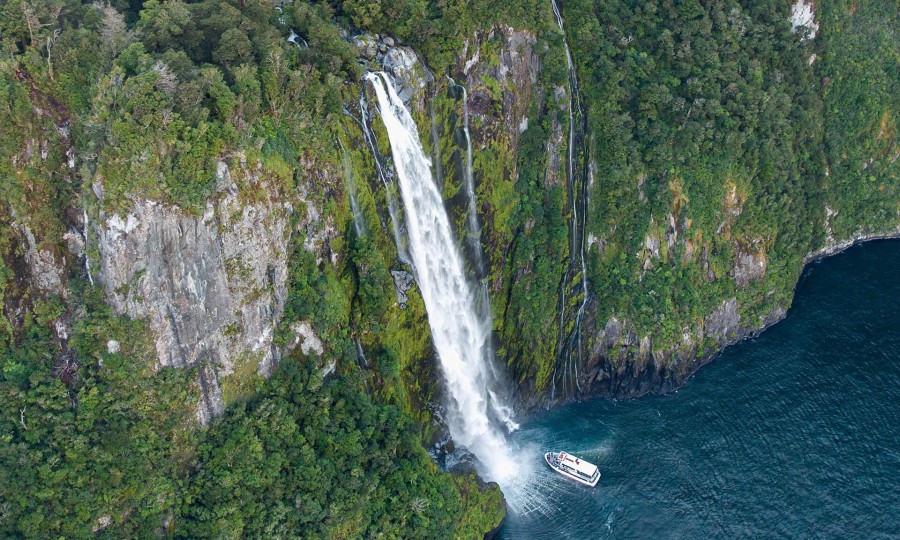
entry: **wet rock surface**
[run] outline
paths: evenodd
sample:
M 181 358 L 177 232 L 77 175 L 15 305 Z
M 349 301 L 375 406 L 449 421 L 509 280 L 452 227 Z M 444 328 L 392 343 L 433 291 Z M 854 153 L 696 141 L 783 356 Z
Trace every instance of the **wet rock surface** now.
M 405 309 L 408 301 L 408 292 L 414 284 L 414 277 L 408 272 L 400 270 L 391 270 L 391 274 L 393 279 L 397 301 L 401 309 Z

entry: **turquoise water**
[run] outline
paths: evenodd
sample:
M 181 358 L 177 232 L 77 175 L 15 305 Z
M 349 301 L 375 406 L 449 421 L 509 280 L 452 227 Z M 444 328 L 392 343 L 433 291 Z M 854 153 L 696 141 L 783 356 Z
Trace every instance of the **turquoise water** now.
M 512 438 L 524 461 L 533 465 L 507 493 L 511 510 L 498 539 L 666 538 L 808 538 L 863 539 L 900 538 L 900 241 L 879 241 L 856 247 L 810 267 L 799 283 L 794 305 L 785 320 L 758 337 L 730 348 L 674 394 L 627 401 L 596 400 L 573 404 L 530 418 Z M 585 488 L 551 471 L 540 459 L 544 450 L 567 450 L 599 466 L 603 474 L 598 488 Z

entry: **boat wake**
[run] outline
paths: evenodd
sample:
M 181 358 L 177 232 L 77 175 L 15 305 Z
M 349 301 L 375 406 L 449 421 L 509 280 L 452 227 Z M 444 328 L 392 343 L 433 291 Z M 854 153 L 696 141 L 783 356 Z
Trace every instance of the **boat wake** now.
M 538 518 L 554 514 L 561 510 L 560 501 L 591 489 L 559 475 L 547 466 L 544 457 L 545 447 L 535 444 L 514 449 L 514 458 L 518 464 L 517 474 L 507 478 L 502 482 L 498 482 L 506 499 L 508 511 L 522 518 Z

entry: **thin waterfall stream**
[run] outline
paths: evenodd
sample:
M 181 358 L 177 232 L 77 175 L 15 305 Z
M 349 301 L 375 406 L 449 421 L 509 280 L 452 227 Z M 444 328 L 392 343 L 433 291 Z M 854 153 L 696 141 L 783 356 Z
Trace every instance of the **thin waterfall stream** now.
M 565 31 L 563 18 L 556 0 L 551 0 L 552 8 L 559 28 L 562 33 L 566 55 L 569 85 L 568 100 L 569 126 L 567 150 L 567 173 L 572 199 L 572 250 L 578 249 L 581 268 L 582 301 L 577 311 L 573 333 L 567 342 L 564 335 L 566 303 L 566 291 L 571 264 L 562 285 L 560 312 L 560 347 L 557 364 L 554 370 L 552 394 L 551 399 L 555 399 L 557 374 L 561 362 L 563 371 L 562 377 L 564 393 L 569 366 L 573 364 L 575 386 L 580 390 L 577 371 L 578 365 L 581 361 L 582 347 L 582 339 L 581 326 L 589 297 L 585 251 L 586 210 L 588 206 L 587 177 L 590 172 L 589 166 L 587 173 L 582 175 L 580 186 L 582 211 L 579 219 L 578 184 L 576 180 L 574 153 L 576 134 L 576 113 L 581 114 L 580 96 L 577 75 Z M 589 156 L 585 155 L 585 163 L 589 163 Z M 581 227 L 579 234 L 579 220 Z
M 352 166 L 349 155 L 339 136 L 337 141 L 342 151 L 345 180 L 354 221 L 354 226 L 357 237 L 365 236 L 367 232 L 364 216 L 363 216 L 358 202 L 355 183 L 353 177 Z
M 478 298 L 465 274 L 464 261 L 455 241 L 441 194 L 436 185 L 431 163 L 420 142 L 417 127 L 388 74 L 381 72 L 365 75 L 377 94 L 379 111 L 388 135 L 406 218 L 409 251 L 416 280 L 425 304 L 434 344 L 449 395 L 446 422 L 455 443 L 465 446 L 480 460 L 482 475 L 503 485 L 516 477 L 518 466 L 507 443 L 505 431 L 517 428 L 511 417 L 511 408 L 495 393 L 501 384 L 491 364 L 494 360 L 490 345 L 491 331 L 490 311 L 477 309 Z
M 481 245 L 481 226 L 478 219 L 477 208 L 477 198 L 474 177 L 474 172 L 471 137 L 469 127 L 468 93 L 466 87 L 448 76 L 450 86 L 461 89 L 462 115 L 462 133 L 464 137 L 466 154 L 463 163 L 463 180 L 467 198 L 467 210 L 466 214 L 467 232 L 467 244 L 474 260 L 474 271 L 477 281 L 477 303 L 476 307 L 480 313 L 490 313 L 490 299 L 486 279 L 487 273 Z
M 402 224 L 398 212 L 395 194 L 392 184 L 389 180 L 380 159 L 374 134 L 368 124 L 367 115 L 368 106 L 365 97 L 365 91 L 360 94 L 360 122 L 365 140 L 370 149 L 380 179 L 385 188 L 385 192 L 387 200 L 388 209 L 392 224 L 392 231 L 398 252 L 398 258 L 403 262 L 407 264 L 411 264 L 410 258 L 406 250 L 402 234 Z
M 84 234 L 85 244 L 84 248 L 85 268 L 91 287 L 94 286 L 90 264 L 90 258 L 88 246 L 90 237 L 90 228 L 86 204 L 83 210 Z

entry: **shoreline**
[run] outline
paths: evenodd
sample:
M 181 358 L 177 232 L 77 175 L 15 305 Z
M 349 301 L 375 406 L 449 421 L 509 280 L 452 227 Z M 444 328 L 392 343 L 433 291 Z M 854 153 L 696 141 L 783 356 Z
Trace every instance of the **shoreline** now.
M 739 325 L 731 338 L 723 341 L 712 351 L 699 357 L 682 356 L 675 352 L 670 353 L 676 364 L 685 365 L 686 369 L 680 374 L 665 368 L 657 370 L 651 353 L 649 361 L 642 361 L 632 357 L 621 371 L 608 373 L 602 369 L 606 358 L 587 364 L 585 372 L 593 373 L 587 382 L 585 393 L 552 399 L 547 395 L 528 397 L 527 389 L 515 388 L 518 418 L 527 418 L 544 411 L 570 403 L 598 399 L 630 400 L 649 395 L 664 395 L 676 392 L 700 369 L 713 361 L 725 350 L 746 340 L 755 338 L 784 319 L 789 311 L 782 307 L 774 309 L 763 318 L 760 326 Z M 810 265 L 839 254 L 857 245 L 880 240 L 900 240 L 900 227 L 887 232 L 860 234 L 852 238 L 831 244 L 809 253 L 803 260 L 801 276 L 807 271 Z M 606 385 L 593 391 L 590 386 L 602 377 Z M 792 290 L 795 295 L 799 280 Z

